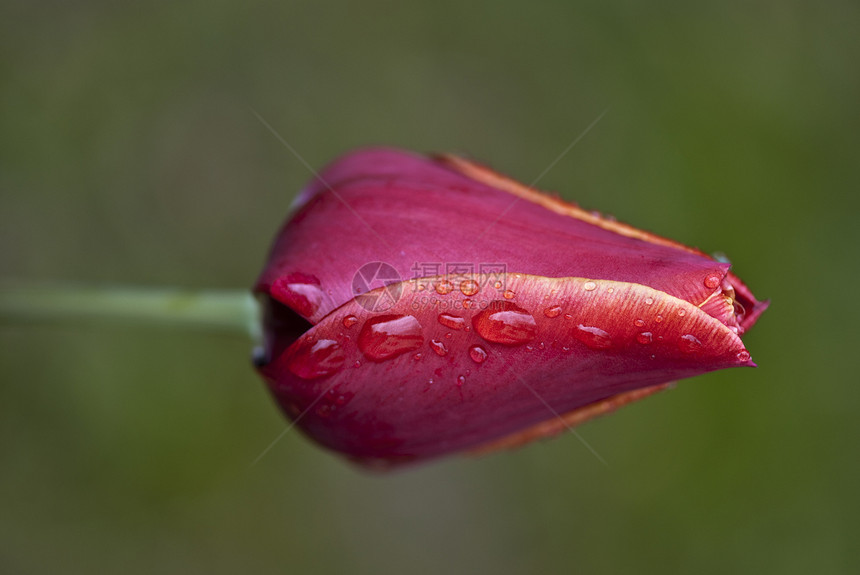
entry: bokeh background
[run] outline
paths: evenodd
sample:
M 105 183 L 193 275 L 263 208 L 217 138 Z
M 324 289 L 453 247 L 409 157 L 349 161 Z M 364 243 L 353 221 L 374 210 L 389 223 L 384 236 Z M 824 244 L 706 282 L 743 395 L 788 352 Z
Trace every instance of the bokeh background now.
M 250 463 L 286 425 L 249 364 L 249 343 L 222 335 L 120 327 L 4 325 L 0 335 L 0 572 L 273 573 L 510 573 L 564 571 L 591 573 L 853 573 L 860 572 L 858 470 L 858 206 L 860 131 L 860 5 L 852 1 L 796 2 L 475 2 L 471 3 L 159 1 L 126 3 L 5 0 L 0 7 L 0 274 L 4 280 L 239 288 L 251 285 L 292 198 L 310 174 L 252 115 L 255 109 L 315 168 L 356 145 L 381 144 L 468 154 L 530 182 L 603 111 L 610 111 L 541 181 L 541 187 L 644 228 L 730 257 L 738 274 L 773 306 L 745 339 L 760 368 L 711 373 L 578 430 L 610 464 L 605 467 L 572 436 L 477 460 L 454 458 L 394 475 L 369 476 L 290 432 L 258 465 Z

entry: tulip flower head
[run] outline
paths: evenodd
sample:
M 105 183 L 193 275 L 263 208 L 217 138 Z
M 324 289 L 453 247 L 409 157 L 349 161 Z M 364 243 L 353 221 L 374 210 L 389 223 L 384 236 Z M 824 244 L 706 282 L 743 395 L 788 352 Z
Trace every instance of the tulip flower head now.
M 727 367 L 755 366 L 740 338 L 766 308 L 729 269 L 729 265 L 691 248 L 583 210 L 454 155 L 427 157 L 392 149 L 367 149 L 349 154 L 332 163 L 300 194 L 290 218 L 277 236 L 255 290 L 264 303 L 265 347 L 257 366 L 287 416 L 312 439 L 367 466 L 420 461 L 459 451 L 483 451 L 513 446 L 553 434 L 663 389 L 680 379 Z

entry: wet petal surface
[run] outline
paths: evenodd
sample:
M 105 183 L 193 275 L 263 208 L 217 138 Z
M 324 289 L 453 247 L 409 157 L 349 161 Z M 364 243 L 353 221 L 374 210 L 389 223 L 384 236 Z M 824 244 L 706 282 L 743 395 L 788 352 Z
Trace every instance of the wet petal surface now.
M 549 278 L 519 274 L 497 289 L 492 283 L 494 276 L 476 276 L 480 288 L 469 296 L 456 289 L 441 295 L 434 290 L 420 289 L 417 282 L 404 282 L 400 300 L 384 314 L 371 313 L 353 301 L 333 312 L 262 370 L 276 396 L 290 413 L 301 413 L 316 402 L 328 406 L 320 413 L 311 409 L 297 424 L 316 440 L 361 461 L 409 461 L 480 446 L 554 419 L 543 400 L 561 415 L 624 393 L 727 367 L 754 365 L 737 334 L 693 304 L 639 284 L 583 278 Z M 328 393 L 352 398 L 346 405 L 329 405 L 326 399 Z M 355 317 L 360 330 L 344 329 L 344 318 Z M 544 314 L 543 309 L 561 307 L 559 314 Z M 443 278 L 424 278 L 429 286 Z M 336 361 L 331 354 L 313 350 L 336 350 Z M 516 295 L 508 301 L 505 291 Z

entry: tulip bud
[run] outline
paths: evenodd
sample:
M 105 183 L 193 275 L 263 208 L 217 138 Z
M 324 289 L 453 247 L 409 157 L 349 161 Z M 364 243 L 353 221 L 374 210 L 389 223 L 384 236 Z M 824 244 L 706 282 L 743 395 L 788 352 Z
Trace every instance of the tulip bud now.
M 388 465 L 422 460 L 458 451 L 507 447 L 552 434 L 665 388 L 671 382 L 721 368 L 754 365 L 740 338 L 766 308 L 725 264 L 691 248 L 583 210 L 456 156 L 425 157 L 395 150 L 375 149 L 353 152 L 334 162 L 301 193 L 292 216 L 278 235 L 255 289 L 264 302 L 265 352 L 258 368 L 288 416 L 312 439 L 361 463 Z

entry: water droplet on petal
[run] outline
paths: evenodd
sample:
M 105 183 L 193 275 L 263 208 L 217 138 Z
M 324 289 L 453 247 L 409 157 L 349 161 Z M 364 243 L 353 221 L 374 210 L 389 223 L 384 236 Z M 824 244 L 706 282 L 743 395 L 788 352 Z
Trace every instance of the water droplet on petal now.
M 704 281 L 704 285 L 709 289 L 715 289 L 720 285 L 722 278 L 720 274 L 712 273 L 707 276 Z
M 557 317 L 561 314 L 562 308 L 559 306 L 555 306 L 553 307 L 549 307 L 544 310 L 544 315 L 549 318 L 553 318 Z
M 457 384 L 460 388 L 465 382 L 465 378 L 466 379 L 464 375 L 459 375 L 457 379 Z
M 749 352 L 745 350 L 741 350 L 743 351 L 738 352 L 737 357 L 738 361 L 743 362 L 743 363 L 748 362 L 751 358 L 751 356 Z
M 588 281 L 583 284 L 583 289 L 586 291 L 593 291 L 597 288 L 597 284 L 596 283 L 592 281 Z
M 688 334 L 681 336 L 678 343 L 680 350 L 685 353 L 696 353 L 702 350 L 703 345 L 700 340 L 691 334 Z
M 437 355 L 441 356 L 445 356 L 448 352 L 448 350 L 444 343 L 435 339 L 431 339 L 430 346 Z
M 647 305 L 652 305 L 654 302 L 653 298 L 649 297 L 647 297 L 646 299 L 645 297 L 644 303 Z
M 645 326 L 645 321 L 641 319 L 637 319 L 633 322 L 636 327 L 640 327 L 640 328 Z
M 657 316 L 656 314 L 655 321 L 657 323 L 661 323 L 663 320 L 663 316 L 658 314 Z
M 465 326 L 466 322 L 464 318 L 450 314 L 444 313 L 438 316 L 438 322 L 443 325 L 451 329 L 456 330 L 460 330 Z
M 685 316 L 686 314 L 686 310 L 682 309 L 679 309 L 678 311 L 678 315 L 681 317 Z
M 515 292 L 514 292 L 510 290 L 505 290 L 503 293 L 503 297 L 506 299 L 513 299 L 515 296 Z
M 478 363 L 482 363 L 486 360 L 488 355 L 486 351 L 480 346 L 474 345 L 469 348 L 469 354 L 472 360 Z
M 585 326 L 580 323 L 574 333 L 575 337 L 587 346 L 593 349 L 606 349 L 612 346 L 612 340 L 610 335 L 605 331 L 599 328 L 591 326 Z
M 469 279 L 461 282 L 460 285 L 460 290 L 464 295 L 469 296 L 475 295 L 479 290 L 479 284 L 474 280 Z
M 342 323 L 345 328 L 350 328 L 358 322 L 357 316 L 353 315 L 348 315 L 343 318 Z
M 435 286 L 435 291 L 441 295 L 445 295 L 449 293 L 453 290 L 453 284 L 446 280 L 442 280 L 444 281 L 438 282 Z
M 335 400 L 335 404 L 339 406 L 343 406 L 347 404 L 351 400 L 354 395 L 353 393 L 349 393 L 345 394 L 339 394 Z
M 493 342 L 511 346 L 522 345 L 534 339 L 537 333 L 537 327 L 534 317 L 526 310 L 510 302 L 497 300 L 490 303 L 488 307 L 473 317 L 472 322 L 476 332 L 486 340 Z
M 569 320 L 571 320 L 573 318 L 572 314 L 567 313 L 567 314 L 564 315 L 564 319 Z
M 316 312 L 324 298 L 324 294 L 320 287 L 320 280 L 312 275 L 297 273 L 291 273 L 274 281 L 271 287 L 271 295 L 277 300 L 285 304 L 304 317 L 310 317 Z
M 313 341 L 309 340 L 299 342 L 294 349 L 290 351 L 287 366 L 292 373 L 304 379 L 315 379 L 331 375 L 341 369 L 345 361 L 345 356 L 341 347 L 336 341 L 328 339 Z
M 641 345 L 646 345 L 651 343 L 653 337 L 651 332 L 642 332 L 637 335 L 637 340 Z
M 416 318 L 410 315 L 382 315 L 366 320 L 358 337 L 358 346 L 364 355 L 376 362 L 387 360 L 420 348 L 423 343 L 423 337 L 421 325 Z
M 361 362 L 358 360 L 357 360 L 353 363 L 353 367 L 356 368 L 360 367 L 361 366 Z
M 497 289 L 501 289 L 503 285 L 501 281 L 497 281 L 494 283 L 494 287 Z

